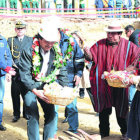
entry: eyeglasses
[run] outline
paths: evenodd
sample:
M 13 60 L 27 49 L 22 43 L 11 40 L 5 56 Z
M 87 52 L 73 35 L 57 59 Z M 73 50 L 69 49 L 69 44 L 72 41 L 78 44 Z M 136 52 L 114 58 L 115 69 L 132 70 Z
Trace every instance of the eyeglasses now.
M 16 29 L 18 30 L 22 29 L 21 30 L 26 28 L 18 28 Z
M 130 31 L 125 31 L 125 35 L 126 34 Z

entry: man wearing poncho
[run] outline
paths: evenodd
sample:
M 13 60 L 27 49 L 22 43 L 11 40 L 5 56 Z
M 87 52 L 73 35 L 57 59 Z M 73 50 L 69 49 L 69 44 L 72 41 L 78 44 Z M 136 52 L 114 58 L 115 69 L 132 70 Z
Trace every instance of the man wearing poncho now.
M 122 31 L 120 24 L 116 22 L 112 22 L 105 30 L 107 33 L 107 38 L 105 39 L 100 40 L 91 47 L 90 50 L 87 48 L 85 48 L 85 53 L 87 57 L 93 61 L 93 65 L 90 72 L 90 76 L 91 88 L 93 96 L 94 102 L 94 108 L 96 112 L 99 112 L 99 123 L 100 133 L 102 137 L 110 136 L 109 135 L 109 115 L 111 114 L 113 105 L 115 108 L 116 113 L 117 121 L 121 129 L 120 130 L 122 134 L 122 138 L 123 140 L 126 136 L 127 128 L 127 124 L 126 120 L 128 113 L 128 89 L 122 88 L 113 88 L 109 86 L 105 80 L 101 79 L 101 76 L 105 70 L 109 72 L 113 69 L 117 70 L 123 70 L 127 67 L 133 63 L 137 56 L 140 51 L 138 47 L 124 38 L 121 38 Z

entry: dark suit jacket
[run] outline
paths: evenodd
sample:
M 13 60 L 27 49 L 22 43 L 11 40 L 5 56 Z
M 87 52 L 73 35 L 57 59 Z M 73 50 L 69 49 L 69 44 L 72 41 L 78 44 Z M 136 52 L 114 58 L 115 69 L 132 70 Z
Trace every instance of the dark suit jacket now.
M 138 41 L 139 43 L 138 38 L 138 36 L 140 32 L 140 29 L 136 29 L 131 35 L 129 39 L 129 41 L 133 42 L 135 44 L 139 47 L 140 47 Z
M 42 89 L 45 83 L 39 82 L 34 79 L 32 75 L 32 53 L 33 49 L 32 48 L 28 48 L 25 50 L 23 50 L 20 60 L 19 67 L 19 71 L 21 79 L 21 80 L 24 84 L 27 89 L 31 91 L 33 91 L 31 90 L 35 88 L 39 89 Z M 68 85 L 68 83 L 67 72 L 66 67 L 62 67 L 60 71 L 60 75 L 59 73 L 57 81 L 61 84 L 60 85 L 64 86 Z M 52 71 L 53 71 L 55 67 L 53 65 L 53 61 L 55 57 L 55 55 L 53 49 L 50 50 L 50 55 L 49 60 L 47 72 L 46 76 L 50 74 L 51 72 Z M 41 63 L 43 63 L 42 59 L 41 58 Z M 41 54 L 40 55 L 41 57 Z M 42 67 L 42 64 L 41 65 Z
M 12 56 L 14 62 L 18 67 L 18 64 L 20 59 L 18 58 L 15 58 L 19 56 L 19 58 L 21 54 L 24 48 L 25 50 L 27 46 L 28 47 L 31 47 L 32 45 L 33 40 L 32 37 L 29 37 L 25 35 L 22 41 L 23 42 L 20 42 L 17 36 L 13 37 L 13 47 L 14 51 L 13 52 L 11 51 Z M 12 42 L 12 37 L 8 38 L 8 41 L 7 41 L 10 48 L 10 50 L 11 50 Z

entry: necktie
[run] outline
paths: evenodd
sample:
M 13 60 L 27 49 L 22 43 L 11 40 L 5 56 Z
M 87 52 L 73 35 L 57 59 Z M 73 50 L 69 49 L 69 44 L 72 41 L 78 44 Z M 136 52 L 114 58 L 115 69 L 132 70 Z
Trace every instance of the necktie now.
M 22 43 L 22 39 L 20 37 L 20 43 Z

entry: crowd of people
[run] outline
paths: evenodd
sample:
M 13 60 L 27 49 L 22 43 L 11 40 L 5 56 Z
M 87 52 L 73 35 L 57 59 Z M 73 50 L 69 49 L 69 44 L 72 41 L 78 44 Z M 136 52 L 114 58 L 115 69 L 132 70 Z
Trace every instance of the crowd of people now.
M 138 85 L 138 90 L 135 88 L 134 94 L 129 88 L 116 88 L 109 86 L 106 80 L 102 79 L 101 76 L 105 70 L 109 72 L 113 69 L 116 70 L 128 71 L 137 70 L 139 75 L 140 64 L 140 47 L 140 30 L 135 28 L 131 25 L 126 26 L 124 30 L 117 21 L 110 23 L 107 28 L 104 29 L 107 34 L 107 37 L 98 41 L 90 47 L 84 46 L 84 40 L 78 32 L 73 32 L 69 35 L 62 30 L 61 18 L 51 16 L 46 18 L 46 20 L 41 23 L 37 34 L 33 37 L 25 36 L 27 23 L 21 20 L 16 21 L 15 28 L 16 36 L 9 37 L 7 41 L 4 37 L 0 36 L 0 52 L 2 59 L 0 59 L 0 131 L 4 131 L 7 129 L 2 125 L 3 104 L 3 100 L 5 85 L 5 74 L 8 73 L 8 80 L 10 80 L 10 76 L 12 75 L 11 93 L 13 105 L 13 123 L 16 123 L 20 118 L 20 95 L 22 96 L 23 102 L 23 116 L 27 121 L 27 131 L 28 139 L 33 140 L 39 140 L 39 115 L 38 102 L 41 106 L 44 113 L 44 117 L 43 140 L 48 140 L 51 138 L 56 138 L 57 133 L 58 111 L 59 107 L 58 105 L 50 104 L 50 100 L 44 94 L 43 87 L 46 83 L 50 84 L 53 80 L 48 81 L 47 77 L 53 73 L 57 77 L 55 81 L 62 86 L 67 86 L 73 88 L 80 84 L 79 96 L 84 99 L 84 89 L 86 89 L 90 98 L 95 112 L 99 113 L 99 132 L 102 138 L 106 137 L 110 135 L 110 126 L 109 117 L 112 112 L 112 107 L 115 107 L 117 121 L 122 135 L 120 140 L 128 140 L 129 137 L 133 140 L 140 140 L 139 121 L 139 95 L 140 81 Z M 78 118 L 77 99 L 75 98 L 72 103 L 66 106 L 65 111 L 65 122 L 68 122 L 69 126 L 68 130 L 78 135 L 78 131 L 79 123 Z M 132 108 L 129 115 L 129 98 L 131 94 L 131 106 Z M 129 40 L 120 37 L 124 31 Z M 59 74 L 55 70 L 56 66 L 59 70 Z M 56 64 L 56 59 L 59 55 L 59 60 Z
M 12 11 L 14 11 L 18 8 L 18 4 L 19 2 L 22 6 L 24 13 L 30 13 L 31 12 L 30 7 L 31 9 L 30 2 L 32 6 L 32 8 L 34 8 L 32 11 L 33 13 L 38 12 L 40 11 L 37 9 L 36 11 L 35 8 L 40 8 L 39 7 L 39 4 L 40 0 L 1 0 L 0 3 L 0 7 L 2 10 L 6 10 L 4 9 L 8 7 L 7 4 L 9 3 L 11 10 Z
M 140 5 L 140 4 L 139 0 L 95 0 L 95 4 L 98 12 L 101 12 L 101 13 L 99 13 L 99 15 L 99 17 L 103 17 L 101 16 L 100 16 L 101 14 L 102 16 L 102 11 L 109 11 L 109 13 L 105 12 L 106 16 L 106 17 L 113 18 L 115 17 L 120 18 L 122 17 L 127 18 L 137 17 L 137 14 L 134 13 L 137 12 L 133 10 L 136 10 Z M 126 13 L 128 14 L 125 14 Z
M 98 16 L 96 17 L 107 17 L 111 18 L 115 17 L 119 18 L 123 17 L 128 18 L 135 18 L 138 16 L 138 12 L 137 12 L 140 6 L 140 4 L 139 0 L 94 0 L 92 6 L 91 6 L 89 6 L 89 2 L 86 0 L 79 0 L 77 3 L 73 0 L 44 0 L 43 2 L 39 0 L 1 0 L 0 3 L 1 12 L 2 14 L 3 10 L 7 10 L 4 8 L 8 8 L 7 3 L 9 3 L 11 9 L 9 10 L 17 12 L 17 8 L 19 7 L 19 2 L 24 13 L 44 13 L 44 12 L 48 13 L 52 13 L 57 12 L 57 13 L 68 12 L 74 12 L 78 11 L 82 13 L 86 12 L 87 13 L 88 11 L 86 9 L 90 8 L 91 11 L 91 7 L 93 8 L 92 13 L 93 13 L 96 11 Z M 95 11 L 94 9 L 96 8 L 97 9 Z M 78 2 L 78 7 L 77 5 Z M 80 9 L 77 9 L 78 8 Z
M 45 7 L 46 9 L 41 11 L 40 8 L 42 8 L 42 4 L 43 2 L 39 0 L 1 0 L 0 3 L 0 8 L 2 8 L 2 10 L 6 10 L 4 9 L 7 8 L 7 3 L 8 1 L 11 9 L 11 11 L 16 11 L 16 10 L 18 7 L 18 3 L 20 3 L 22 7 L 24 13 L 38 13 L 39 11 L 44 12 L 54 12 L 55 8 L 57 12 L 61 12 L 65 10 L 63 9 L 66 8 L 65 12 L 70 12 L 74 11 L 71 9 L 75 7 L 72 6 L 74 5 L 72 0 L 65 0 L 67 1 L 61 0 L 44 0 Z M 86 2 L 86 0 L 80 0 L 79 3 L 79 8 L 80 8 L 84 9 L 79 11 L 84 11 L 85 6 Z

